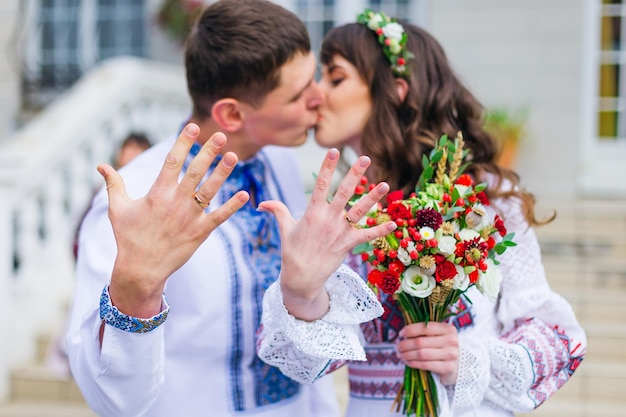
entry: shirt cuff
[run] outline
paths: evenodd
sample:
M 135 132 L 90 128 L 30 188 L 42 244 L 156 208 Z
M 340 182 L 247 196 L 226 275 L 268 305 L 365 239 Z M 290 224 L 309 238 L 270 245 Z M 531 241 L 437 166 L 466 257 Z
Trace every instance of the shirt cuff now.
M 162 302 L 162 311 L 156 315 L 150 318 L 138 318 L 127 315 L 121 312 L 112 304 L 109 292 L 109 283 L 103 289 L 100 300 L 100 319 L 109 325 L 126 332 L 135 333 L 144 333 L 149 332 L 155 329 L 165 322 L 169 313 L 170 309 L 164 294 Z
M 345 265 L 341 266 L 327 282 L 326 289 L 330 296 L 330 308 L 326 315 L 316 321 L 310 322 L 297 319 L 287 311 L 282 301 L 282 295 L 279 282 L 271 286 L 266 293 L 266 301 L 268 305 L 272 305 L 275 312 L 275 323 L 279 323 L 282 332 L 296 347 L 300 351 L 313 357 L 350 360 L 365 360 L 365 354 L 359 338 L 359 324 L 374 319 L 383 313 L 382 307 L 375 295 L 367 286 L 360 276 Z

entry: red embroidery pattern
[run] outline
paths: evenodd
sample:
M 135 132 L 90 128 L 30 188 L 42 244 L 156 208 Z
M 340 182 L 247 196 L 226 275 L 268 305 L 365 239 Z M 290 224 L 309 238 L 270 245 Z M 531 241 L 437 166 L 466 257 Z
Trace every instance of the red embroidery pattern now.
M 503 336 L 503 340 L 521 345 L 528 351 L 532 359 L 535 375 L 534 383 L 528 393 L 530 398 L 534 401 L 536 407 L 543 403 L 546 399 L 556 392 L 571 376 L 583 359 L 584 352 L 581 352 L 579 357 L 574 355 L 579 346 L 570 351 L 571 343 L 570 338 L 556 327 L 552 328 L 538 319 L 533 318 L 528 320 L 524 323 Z
M 404 365 L 397 356 L 393 345 L 386 344 L 383 346 L 373 347 L 368 347 L 366 353 L 367 360 L 364 362 L 350 362 L 348 371 L 349 377 L 350 395 L 354 397 L 381 399 L 394 399 L 400 388 L 404 373 Z

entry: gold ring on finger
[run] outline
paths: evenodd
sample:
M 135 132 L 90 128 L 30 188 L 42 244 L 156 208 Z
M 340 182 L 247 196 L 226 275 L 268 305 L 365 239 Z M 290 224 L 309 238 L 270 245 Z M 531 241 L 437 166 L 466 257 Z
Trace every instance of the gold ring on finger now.
M 355 222 L 350 219 L 348 214 L 346 211 L 345 217 L 346 221 L 355 229 L 358 229 L 359 227 L 358 223 Z
M 206 209 L 209 206 L 210 202 L 210 201 L 205 203 L 199 197 L 197 192 L 193 192 L 193 197 L 195 201 L 202 209 Z

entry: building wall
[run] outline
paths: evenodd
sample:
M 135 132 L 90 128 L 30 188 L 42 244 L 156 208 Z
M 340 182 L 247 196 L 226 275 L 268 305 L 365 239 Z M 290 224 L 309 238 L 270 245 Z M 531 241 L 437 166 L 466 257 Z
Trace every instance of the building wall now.
M 528 126 L 529 134 L 522 143 L 517 167 L 525 186 L 539 197 L 550 199 L 568 199 L 576 196 L 577 158 L 578 144 L 581 140 L 581 105 L 583 45 L 583 0 L 529 0 L 523 1 L 503 0 L 430 0 L 430 29 L 443 45 L 456 71 L 486 107 L 501 106 L 512 108 L 528 106 L 530 113 Z
M 428 15 L 420 21 L 440 40 L 457 72 L 479 99 L 488 107 L 501 106 L 517 108 L 527 105 L 530 111 L 529 134 L 522 144 L 517 166 L 525 185 L 539 197 L 570 198 L 576 197 L 577 153 L 580 136 L 582 73 L 583 0 L 528 0 L 523 2 L 511 0 L 428 0 L 420 10 Z M 18 4 L 17 0 L 0 0 L 0 44 L 4 48 L 0 58 L 0 143 L 15 130 L 18 118 L 19 101 L 19 52 L 15 47 L 14 35 Z M 169 39 L 151 22 L 148 26 L 150 43 L 149 54 L 152 59 L 182 64 L 182 47 Z M 304 159 L 302 173 L 308 178 L 318 167 L 322 152 L 310 143 L 301 153 Z M 146 0 L 148 14 L 153 13 L 160 4 L 158 0 Z M 288 6 L 288 0 L 274 0 Z
M 14 36 L 17 29 L 15 25 L 17 14 L 18 2 L 14 0 L 0 0 L 0 93 L 0 145 L 9 134 L 15 130 L 16 122 L 16 117 L 19 106 L 19 71 L 17 65 L 19 61 L 17 58 L 19 52 L 16 48 L 15 40 Z

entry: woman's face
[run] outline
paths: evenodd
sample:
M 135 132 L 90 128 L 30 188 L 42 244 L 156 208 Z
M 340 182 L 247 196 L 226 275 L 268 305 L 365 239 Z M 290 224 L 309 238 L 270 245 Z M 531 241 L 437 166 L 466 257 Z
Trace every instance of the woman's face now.
M 362 79 L 354 66 L 344 58 L 339 55 L 335 55 L 329 64 L 322 67 L 322 76 L 319 86 L 325 98 L 324 102 L 319 108 L 318 122 L 315 128 L 315 140 L 321 147 L 342 147 L 347 146 L 360 153 L 360 142 L 363 130 L 372 110 L 372 105 L 369 88 Z

